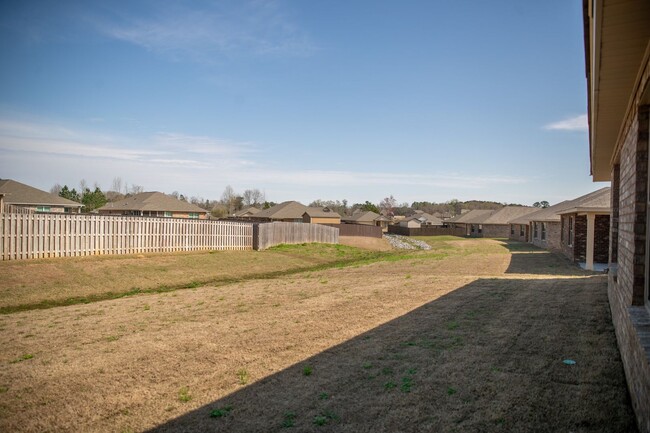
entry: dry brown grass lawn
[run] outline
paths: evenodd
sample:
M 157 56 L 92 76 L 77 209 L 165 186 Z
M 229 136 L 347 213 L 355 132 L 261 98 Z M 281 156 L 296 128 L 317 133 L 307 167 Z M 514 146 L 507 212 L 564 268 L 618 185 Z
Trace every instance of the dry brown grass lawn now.
M 431 260 L 424 254 L 411 259 L 301 273 L 278 278 L 136 296 L 88 304 L 0 315 L 0 431 L 174 431 L 307 431 L 376 432 L 413 431 L 622 432 L 635 431 L 608 309 L 604 277 L 586 274 L 557 256 L 511 245 L 512 253 L 500 242 L 485 240 L 451 247 L 445 259 Z M 573 367 L 562 363 L 568 358 L 578 361 Z

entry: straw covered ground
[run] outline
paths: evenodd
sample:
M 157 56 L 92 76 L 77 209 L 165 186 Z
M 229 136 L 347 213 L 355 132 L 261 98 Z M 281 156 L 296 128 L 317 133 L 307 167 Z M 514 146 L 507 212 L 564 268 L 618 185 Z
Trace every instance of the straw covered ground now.
M 249 273 L 244 262 L 230 268 L 231 282 L 219 278 L 217 261 L 203 274 L 199 265 L 186 282 L 214 280 L 220 283 L 184 289 L 180 278 L 167 292 L 135 293 L 85 304 L 38 306 L 37 291 L 29 280 L 43 281 L 41 269 L 61 291 L 68 276 L 57 277 L 52 262 L 42 261 L 29 266 L 29 272 L 10 277 L 29 293 L 28 301 L 12 302 L 10 293 L 4 296 L 4 305 L 25 304 L 34 307 L 0 316 L 0 431 L 170 432 L 193 431 L 253 432 L 415 432 L 419 431 L 472 432 L 627 432 L 635 429 L 607 302 L 605 277 L 581 271 L 562 258 L 526 245 L 489 240 L 425 238 L 434 249 L 406 254 L 327 246 L 284 246 L 269 252 L 269 261 L 284 256 L 298 265 L 283 264 L 283 273 L 273 273 L 265 252 L 235 256 L 259 268 Z M 141 258 L 152 266 L 163 266 L 183 255 Z M 136 271 L 125 270 L 125 286 L 143 285 Z M 78 270 L 94 260 L 55 262 Z M 207 254 L 190 255 L 196 263 L 209 259 Z M 106 259 L 105 269 L 124 259 Z M 141 273 L 149 278 L 156 273 L 145 267 Z M 70 292 L 83 297 L 82 286 Z

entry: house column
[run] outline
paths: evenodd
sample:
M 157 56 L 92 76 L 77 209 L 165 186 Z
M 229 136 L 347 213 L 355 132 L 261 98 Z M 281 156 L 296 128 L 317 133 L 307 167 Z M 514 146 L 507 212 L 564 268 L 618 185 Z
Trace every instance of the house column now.
M 586 270 L 593 270 L 594 258 L 595 219 L 595 213 L 586 213 L 587 221 L 587 228 L 586 251 Z

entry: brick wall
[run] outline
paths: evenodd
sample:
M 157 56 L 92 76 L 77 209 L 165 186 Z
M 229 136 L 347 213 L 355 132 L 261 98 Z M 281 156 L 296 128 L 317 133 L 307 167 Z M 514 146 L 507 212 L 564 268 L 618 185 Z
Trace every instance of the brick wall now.
M 595 228 L 594 251 L 594 263 L 609 263 L 609 243 L 610 221 L 610 215 L 595 215 Z
M 612 314 L 632 402 L 636 413 L 641 432 L 650 432 L 650 346 L 650 316 L 644 304 L 645 280 L 646 207 L 648 172 L 647 162 L 648 154 L 648 140 L 649 106 L 638 107 L 626 120 L 624 140 L 620 148 L 618 164 L 612 167 L 613 188 L 611 200 L 616 200 L 612 207 L 616 218 L 611 219 L 610 233 L 618 235 L 609 246 L 619 266 L 616 275 L 610 275 L 609 280 L 608 292 Z M 646 65 L 646 70 L 650 70 L 650 65 Z
M 561 226 L 560 222 L 544 222 L 546 228 L 546 232 L 545 239 L 542 239 L 542 222 L 537 221 L 537 237 L 534 237 L 534 229 L 533 232 L 533 238 L 532 243 L 537 246 L 541 248 L 557 251 L 561 250 L 560 249 L 560 244 Z
M 528 234 L 528 225 L 526 224 L 514 224 L 514 234 L 510 232 L 509 239 L 518 241 L 523 242 L 528 242 L 529 237 Z M 522 228 L 523 230 L 523 235 L 522 232 Z
M 510 224 L 482 224 L 482 237 L 491 238 L 509 238 L 510 234 Z

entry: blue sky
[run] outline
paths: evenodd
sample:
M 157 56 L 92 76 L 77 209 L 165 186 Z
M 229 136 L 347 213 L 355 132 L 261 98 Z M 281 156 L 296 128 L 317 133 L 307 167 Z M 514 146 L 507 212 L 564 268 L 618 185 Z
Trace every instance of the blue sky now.
M 56 183 L 78 186 L 81 178 L 109 189 L 114 178 L 152 190 L 216 199 L 229 184 L 238 192 L 258 187 L 271 201 L 329 199 L 377 202 L 391 194 L 400 202 L 480 199 L 529 204 L 543 199 L 553 203 L 603 187 L 590 181 L 589 168 L 581 1 L 557 0 L 538 2 L 502 1 L 242 1 L 2 1 L 0 8 L 0 175 L 47 190 Z

